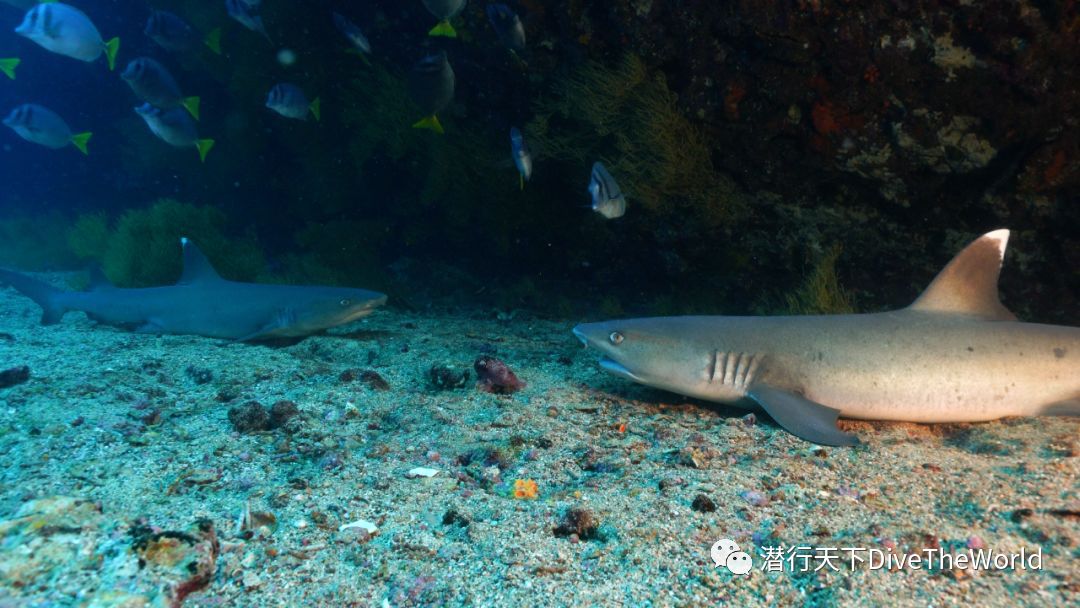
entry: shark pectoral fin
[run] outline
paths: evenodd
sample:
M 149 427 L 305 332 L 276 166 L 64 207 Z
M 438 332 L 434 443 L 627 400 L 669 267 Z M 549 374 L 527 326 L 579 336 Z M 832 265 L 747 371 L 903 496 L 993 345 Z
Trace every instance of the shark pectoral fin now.
M 1080 417 L 1080 398 L 1077 398 L 1051 404 L 1038 413 L 1045 416 L 1063 416 Z
M 840 411 L 823 405 L 790 392 L 774 388 L 766 385 L 756 384 L 748 391 L 748 396 L 756 402 L 782 427 L 789 432 L 805 440 L 822 445 L 837 446 L 850 446 L 859 444 L 859 440 L 853 435 L 842 432 L 835 426 Z
M 153 319 L 149 319 L 144 323 L 138 326 L 133 330 L 137 333 L 158 334 L 164 333 L 162 324 L 158 321 Z

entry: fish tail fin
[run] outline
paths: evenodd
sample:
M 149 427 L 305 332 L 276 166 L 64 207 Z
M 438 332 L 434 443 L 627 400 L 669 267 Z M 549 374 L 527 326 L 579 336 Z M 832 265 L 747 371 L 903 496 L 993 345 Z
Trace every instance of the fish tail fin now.
M 220 26 L 211 30 L 204 39 L 204 43 L 214 54 L 221 55 L 221 40 L 222 32 Z
M 114 71 L 116 59 L 120 46 L 120 38 L 115 37 L 105 42 L 105 52 L 109 68 L 110 71 Z
M 65 292 L 45 283 L 20 273 L 0 269 L 0 281 L 9 285 L 32 300 L 44 310 L 41 320 L 42 325 L 56 324 L 68 310 L 59 301 L 59 295 Z
M 457 32 L 448 20 L 445 20 L 440 22 L 433 28 L 429 32 L 429 36 L 437 36 L 453 38 L 457 38 Z
M 2 58 L 0 61 L 0 72 L 3 72 L 8 78 L 13 80 L 16 78 L 15 73 L 15 68 L 20 64 L 21 60 L 17 58 Z
M 215 143 L 213 139 L 201 139 L 196 142 L 196 144 L 201 162 L 205 162 L 205 159 L 208 153 Z
M 88 142 L 92 136 L 92 132 L 85 132 L 72 135 L 71 142 L 75 147 L 85 155 L 88 155 L 88 150 L 87 146 Z
M 428 129 L 440 134 L 444 134 L 445 132 L 441 124 L 436 115 L 431 115 L 418 121 L 412 125 L 413 128 L 424 129 Z
M 316 121 L 321 121 L 321 101 L 319 97 L 317 97 L 310 103 L 309 108 Z
M 200 97 L 196 96 L 182 98 L 181 102 L 183 106 L 192 116 L 195 120 L 199 120 Z

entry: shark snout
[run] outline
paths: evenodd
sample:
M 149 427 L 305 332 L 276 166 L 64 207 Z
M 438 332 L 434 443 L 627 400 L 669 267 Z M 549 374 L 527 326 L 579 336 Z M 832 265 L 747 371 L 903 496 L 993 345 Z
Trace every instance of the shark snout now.
M 573 327 L 572 332 L 582 343 L 586 348 L 589 346 L 589 342 L 585 334 L 582 330 L 580 325 Z

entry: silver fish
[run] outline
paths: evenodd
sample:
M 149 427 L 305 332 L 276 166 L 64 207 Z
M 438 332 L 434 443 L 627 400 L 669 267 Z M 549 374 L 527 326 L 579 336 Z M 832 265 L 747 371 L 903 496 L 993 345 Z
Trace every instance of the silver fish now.
M 179 85 L 168 70 L 161 64 L 155 60 L 147 57 L 140 57 L 130 61 L 121 76 L 128 84 L 140 99 L 162 109 L 170 109 L 181 106 L 188 110 L 194 118 L 198 119 L 199 104 L 199 97 L 183 97 Z
M 261 16 L 258 12 L 258 4 L 253 5 L 243 0 L 225 0 L 225 4 L 228 15 L 247 29 L 260 33 L 269 41 L 271 40 Z
M 175 147 L 195 147 L 199 152 L 200 160 L 205 161 L 206 155 L 215 142 L 211 139 L 200 139 L 194 121 L 188 112 L 181 107 L 165 110 L 155 107 L 148 103 L 144 104 L 135 108 L 136 112 L 142 117 L 150 129 L 158 138 Z
M 338 30 L 342 32 L 350 42 L 356 50 L 365 55 L 371 54 L 372 50 L 369 41 L 357 25 L 339 13 L 333 12 L 333 21 Z
M 116 54 L 119 48 L 119 38 L 113 38 L 106 43 L 96 27 L 85 13 L 71 6 L 56 1 L 37 5 L 27 12 L 22 23 L 15 29 L 15 33 L 25 37 L 51 52 L 88 62 L 95 61 L 105 52 L 110 69 L 114 69 Z
M 523 25 L 518 15 L 506 4 L 488 4 L 486 11 L 489 20 L 503 45 L 516 52 L 524 51 L 526 44 L 526 37 Z
M 623 216 L 626 210 L 626 200 L 617 183 L 601 162 L 595 162 L 592 168 L 590 183 L 588 189 L 592 202 L 592 209 L 607 219 L 614 219 Z
M 429 32 L 429 36 L 443 36 L 452 38 L 457 37 L 456 31 L 450 23 L 450 19 L 462 11 L 467 4 L 467 0 L 421 0 L 429 12 L 441 21 Z
M 54 112 L 42 106 L 35 104 L 24 104 L 17 107 L 3 120 L 3 124 L 14 130 L 19 136 L 28 141 L 54 149 L 58 149 L 73 145 L 87 155 L 87 142 L 91 136 L 89 132 L 74 134 L 64 120 Z
M 510 131 L 511 147 L 512 157 L 520 175 L 522 189 L 524 186 L 524 182 L 530 179 L 532 172 L 532 159 L 530 151 L 525 141 L 522 133 L 516 127 L 512 127 Z
M 454 95 L 456 78 L 444 51 L 438 53 L 426 56 L 414 65 L 408 77 L 407 87 L 410 96 L 424 112 L 425 117 L 413 125 L 413 127 L 430 129 L 442 134 L 443 129 L 436 115 L 451 102 Z
M 306 120 L 309 112 L 318 120 L 320 119 L 320 101 L 318 97 L 310 102 L 302 90 L 298 86 L 288 83 L 279 83 L 272 88 L 268 95 L 266 107 L 285 117 L 300 120 Z
M 171 52 L 186 52 L 198 47 L 199 43 L 206 44 L 215 54 L 220 54 L 220 28 L 216 28 L 204 37 L 180 17 L 170 12 L 154 10 L 151 14 L 144 29 L 144 33 L 160 46 Z

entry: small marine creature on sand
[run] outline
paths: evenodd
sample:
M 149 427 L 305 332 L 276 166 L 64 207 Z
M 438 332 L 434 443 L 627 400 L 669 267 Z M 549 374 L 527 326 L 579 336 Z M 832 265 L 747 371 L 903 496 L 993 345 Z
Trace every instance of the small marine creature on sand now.
M 179 107 L 167 110 L 156 107 L 149 103 L 145 103 L 135 108 L 136 112 L 142 117 L 154 135 L 174 147 L 194 147 L 198 152 L 200 161 L 204 162 L 207 154 L 214 144 L 214 139 L 200 139 L 197 130 L 194 120 L 185 108 Z
M 536 481 L 531 479 L 515 479 L 512 494 L 513 498 L 520 500 L 534 500 L 538 498 L 538 485 Z
M 94 61 L 105 53 L 110 71 L 115 68 L 115 60 L 120 44 L 119 38 L 113 38 L 106 42 L 87 15 L 74 7 L 58 2 L 49 2 L 36 5 L 27 12 L 22 23 L 15 29 L 16 33 L 29 39 L 49 51 L 86 62 Z
M 321 103 L 318 97 L 309 102 L 302 89 L 292 83 L 279 83 L 270 90 L 265 106 L 283 117 L 299 120 L 306 120 L 309 112 L 318 122 L 321 118 Z
M 15 80 L 15 70 L 21 61 L 19 58 L 0 58 L 0 71 L 10 79 Z
M 512 127 L 510 131 L 511 149 L 512 157 L 515 165 L 519 173 L 519 184 L 521 189 L 524 190 L 524 183 L 530 179 L 533 166 L 531 153 L 521 131 L 516 127 Z
M 433 28 L 429 32 L 429 36 L 457 37 L 457 32 L 450 23 L 450 19 L 454 17 L 462 11 L 467 4 L 467 0 L 422 0 L 424 5 L 430 13 L 441 21 Z
M 452 101 L 455 89 L 455 76 L 445 52 L 440 52 L 426 56 L 413 66 L 408 78 L 408 91 L 410 96 L 426 116 L 412 125 L 415 128 L 429 129 L 441 134 L 445 132 L 436 115 Z
M 481 356 L 474 362 L 474 368 L 477 374 L 478 381 L 476 386 L 479 391 L 497 394 L 511 394 L 525 387 L 526 383 L 520 380 L 505 363 L 493 357 L 487 356 Z
M 261 16 L 258 11 L 258 3 L 254 4 L 248 2 L 244 0 L 225 0 L 226 9 L 229 16 L 249 30 L 262 34 L 266 39 L 272 43 Z
M 196 96 L 184 97 L 181 92 L 179 85 L 165 66 L 153 59 L 146 57 L 139 57 L 130 61 L 120 77 L 129 85 L 134 93 L 143 101 L 164 110 L 169 110 L 179 107 L 184 107 L 197 121 L 199 117 L 199 110 L 200 98 Z
M 332 12 L 333 20 L 336 27 L 350 42 L 354 51 L 361 56 L 365 58 L 372 53 L 372 48 L 368 39 L 357 25 L 344 16 L 336 12 Z
M 73 133 L 64 120 L 54 112 L 42 106 L 35 104 L 24 104 L 17 107 L 3 120 L 3 124 L 14 130 L 19 136 L 28 141 L 54 149 L 58 149 L 73 145 L 84 154 L 88 154 L 87 144 L 92 134 L 89 132 Z
M 624 195 L 615 180 L 601 162 L 595 162 L 592 168 L 590 181 L 588 189 L 591 199 L 591 208 L 606 219 L 614 219 L 624 216 L 626 209 L 626 200 Z
M 151 13 L 143 32 L 160 46 L 168 51 L 177 53 L 190 51 L 197 48 L 199 44 L 204 44 L 215 54 L 221 54 L 221 28 L 214 28 L 204 38 L 183 19 L 175 14 L 167 11 L 156 10 Z
M 486 12 L 489 20 L 496 32 L 502 44 L 515 53 L 521 53 L 526 47 L 526 33 L 519 17 L 508 5 L 497 3 L 487 5 Z

